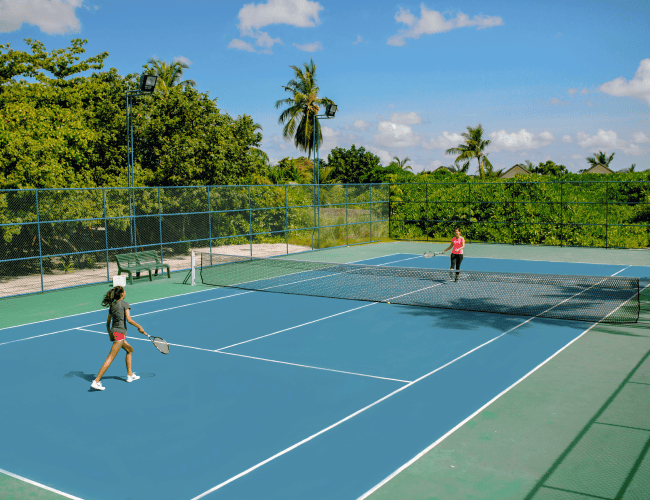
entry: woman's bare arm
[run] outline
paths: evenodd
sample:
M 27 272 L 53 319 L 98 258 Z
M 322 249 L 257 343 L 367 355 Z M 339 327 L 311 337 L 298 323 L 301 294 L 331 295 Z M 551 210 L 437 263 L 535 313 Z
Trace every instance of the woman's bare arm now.
M 130 310 L 128 308 L 126 311 L 126 318 L 128 322 L 129 323 L 137 328 L 138 328 L 139 332 L 144 335 L 147 335 L 142 326 L 141 326 L 132 319 L 130 314 Z

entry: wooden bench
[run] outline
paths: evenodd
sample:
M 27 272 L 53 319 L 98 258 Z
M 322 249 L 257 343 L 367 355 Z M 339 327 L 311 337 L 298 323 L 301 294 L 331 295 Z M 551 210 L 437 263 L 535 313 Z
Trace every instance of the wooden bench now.
M 152 281 L 152 269 L 158 276 L 158 269 L 162 270 L 166 269 L 168 277 L 170 279 L 170 270 L 169 265 L 162 263 L 157 250 L 146 251 L 115 255 L 118 266 L 118 276 L 123 272 L 128 273 L 130 285 L 133 285 L 133 272 L 139 277 L 141 271 L 148 271 L 149 275 L 149 280 Z

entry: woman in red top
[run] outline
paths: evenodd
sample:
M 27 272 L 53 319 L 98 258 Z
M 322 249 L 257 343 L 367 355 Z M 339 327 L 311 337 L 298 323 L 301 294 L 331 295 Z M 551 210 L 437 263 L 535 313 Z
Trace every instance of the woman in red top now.
M 455 277 L 455 281 L 458 281 L 459 275 L 460 266 L 463 259 L 463 250 L 465 245 L 465 241 L 461 234 L 460 229 L 456 227 L 455 232 L 455 236 L 452 240 L 451 245 L 442 252 L 444 253 L 448 250 L 453 248 L 451 256 L 450 277 L 453 277 L 453 271 L 455 266 L 456 272 Z

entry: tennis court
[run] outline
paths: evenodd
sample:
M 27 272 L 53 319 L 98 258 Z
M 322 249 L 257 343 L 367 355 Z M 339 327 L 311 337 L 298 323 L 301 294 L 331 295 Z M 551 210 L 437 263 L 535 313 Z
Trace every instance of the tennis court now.
M 133 317 L 150 333 L 164 337 L 171 344 L 171 354 L 163 356 L 131 327 L 128 337 L 135 349 L 133 368 L 143 378 L 128 385 L 121 353 L 102 380 L 107 391 L 90 391 L 90 384 L 110 348 L 105 330 L 106 310 L 97 310 L 107 284 L 2 301 L 6 321 L 15 323 L 0 330 L 0 420 L 5 423 L 0 451 L 0 493 L 9 498 L 151 499 L 287 499 L 508 498 L 519 499 L 650 498 L 650 343 L 647 296 L 650 272 L 645 251 L 511 247 L 504 245 L 467 245 L 462 271 L 642 278 L 640 321 L 623 325 L 388 303 L 393 295 L 367 301 L 183 284 L 184 273 L 126 287 Z M 424 250 L 445 248 L 443 244 L 383 243 L 286 257 L 411 270 L 448 269 L 449 256 L 422 258 Z M 346 287 L 334 273 L 321 286 Z

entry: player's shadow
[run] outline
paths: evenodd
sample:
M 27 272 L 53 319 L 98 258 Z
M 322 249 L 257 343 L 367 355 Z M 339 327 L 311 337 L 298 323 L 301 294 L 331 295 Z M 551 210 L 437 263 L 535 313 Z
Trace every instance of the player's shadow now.
M 77 377 L 82 379 L 89 383 L 92 383 L 96 376 L 96 374 L 87 374 L 82 371 L 71 371 L 63 375 L 63 378 L 73 378 Z M 118 376 L 106 376 L 102 377 L 102 380 L 116 380 L 121 381 L 126 383 L 127 380 L 126 375 L 122 377 Z M 156 375 L 153 373 L 137 373 L 142 378 L 150 378 Z M 88 392 L 95 392 L 95 389 L 90 388 Z

